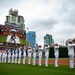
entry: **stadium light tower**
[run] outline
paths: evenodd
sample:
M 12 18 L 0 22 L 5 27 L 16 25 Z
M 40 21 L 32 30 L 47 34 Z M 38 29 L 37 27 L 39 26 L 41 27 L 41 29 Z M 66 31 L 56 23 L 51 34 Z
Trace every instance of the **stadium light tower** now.
M 64 46 L 65 46 L 65 41 L 64 40 L 62 41 L 59 42 Z

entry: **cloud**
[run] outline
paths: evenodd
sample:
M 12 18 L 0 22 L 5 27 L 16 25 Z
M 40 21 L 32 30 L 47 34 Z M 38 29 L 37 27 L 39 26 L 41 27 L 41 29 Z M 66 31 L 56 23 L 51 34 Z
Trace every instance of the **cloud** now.
M 45 27 L 47 26 L 47 27 L 51 26 L 51 28 L 54 24 L 58 23 L 57 22 L 51 19 L 47 19 L 49 20 L 41 20 L 39 21 L 38 19 L 38 23 L 36 20 L 36 23 Z
M 69 38 L 74 38 L 75 36 L 75 20 L 74 22 L 75 18 L 75 0 L 21 0 L 23 1 L 19 0 L 1 0 L 0 3 L 0 8 L 1 6 L 0 12 L 1 10 L 0 14 L 1 18 L 0 19 L 0 23 L 3 23 L 5 20 L 5 16 L 8 15 L 8 10 L 11 8 L 18 9 L 19 11 L 19 15 L 20 15 L 24 16 L 26 28 L 30 28 L 28 29 L 31 30 L 36 31 L 37 38 L 37 42 L 40 44 L 43 44 L 44 40 L 43 42 L 43 38 L 46 34 L 50 34 L 52 35 L 55 42 L 59 42 L 63 40 L 65 40 Z
M 0 0 L 0 6 L 3 8 L 7 8 L 12 6 L 12 7 L 16 6 L 16 3 L 21 0 L 13 0 L 15 1 L 11 0 L 6 1 L 8 0 Z
M 65 21 L 65 25 L 67 22 L 70 26 L 70 24 L 73 25 L 75 24 L 75 20 L 74 22 L 75 16 L 75 0 L 62 0 L 61 3 L 62 1 L 62 6 L 58 13 L 59 13 L 61 17 L 60 16 L 60 21 L 61 19 L 64 23 Z

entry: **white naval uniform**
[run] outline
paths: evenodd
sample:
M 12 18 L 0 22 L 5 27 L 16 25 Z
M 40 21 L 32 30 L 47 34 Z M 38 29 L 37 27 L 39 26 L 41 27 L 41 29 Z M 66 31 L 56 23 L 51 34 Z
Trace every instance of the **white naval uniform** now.
M 55 67 L 58 67 L 58 63 L 59 51 L 59 46 L 54 46 L 54 50 L 55 62 Z
M 9 49 L 8 52 L 8 63 L 10 63 L 11 53 Z
M 28 64 L 31 64 L 31 61 L 32 49 L 28 49 Z
M 33 48 L 33 65 L 35 65 L 36 61 L 36 48 Z
M 23 64 L 25 64 L 26 54 L 26 50 L 24 48 L 23 53 Z
M 70 68 L 74 68 L 74 48 L 75 44 L 68 44 L 68 53 L 70 60 Z
M 2 52 L 2 63 L 5 63 L 5 56 L 6 58 L 5 52 Z
M 14 63 L 14 50 L 12 50 L 12 63 Z
M 38 50 L 39 62 L 39 66 L 43 65 L 41 64 L 42 58 L 42 53 L 43 49 L 41 48 L 38 49 Z
M 18 58 L 19 56 L 18 60 L 18 64 L 22 63 L 20 62 L 21 58 L 21 50 L 19 48 L 19 51 Z
M 45 47 L 45 66 L 48 66 L 48 62 L 49 54 L 49 47 Z
M 15 50 L 15 63 L 17 63 L 17 62 L 18 50 Z
M 5 63 L 7 60 L 7 52 L 5 50 Z
M 6 41 L 6 42 L 15 43 L 16 43 L 20 44 L 20 40 L 18 36 L 15 36 L 11 41 L 11 36 L 13 35 L 8 35 Z M 13 39 L 14 39 L 14 40 L 13 41 Z M 15 42 L 14 41 L 15 39 Z
M 0 51 L 0 62 L 1 64 L 1 59 L 2 53 Z

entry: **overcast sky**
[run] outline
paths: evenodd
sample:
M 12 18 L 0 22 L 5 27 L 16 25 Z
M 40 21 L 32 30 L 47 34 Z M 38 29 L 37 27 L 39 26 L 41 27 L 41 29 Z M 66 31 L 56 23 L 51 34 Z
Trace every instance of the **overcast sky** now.
M 0 0 L 0 24 L 4 24 L 6 14 L 7 16 L 10 8 L 17 9 L 19 11 L 19 15 L 20 15 L 24 16 L 26 28 L 29 28 L 30 31 L 36 31 L 36 39 L 38 44 L 42 44 L 43 46 L 44 40 L 43 42 L 43 37 L 47 34 L 53 35 L 52 36 L 53 38 L 55 43 L 61 43 L 59 42 L 64 40 L 65 41 L 70 38 L 75 38 L 75 0 Z

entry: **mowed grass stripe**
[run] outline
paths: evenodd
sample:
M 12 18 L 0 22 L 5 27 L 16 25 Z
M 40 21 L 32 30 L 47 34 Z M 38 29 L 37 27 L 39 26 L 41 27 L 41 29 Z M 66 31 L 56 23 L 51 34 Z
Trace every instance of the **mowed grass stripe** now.
M 54 74 L 61 75 L 67 75 L 65 74 L 71 75 L 75 75 L 75 69 L 70 69 L 69 66 L 67 66 L 59 65 L 59 68 L 55 68 L 54 65 L 50 65 L 47 67 L 44 66 L 46 65 L 38 66 L 39 65 L 34 66 L 31 64 L 32 65 L 24 64 L 26 65 L 20 64 L 21 65 L 17 64 L 10 64 L 6 63 L 4 64 L 0 63 L 0 75 L 56 75 Z

